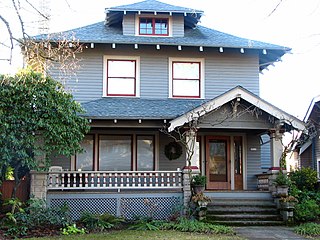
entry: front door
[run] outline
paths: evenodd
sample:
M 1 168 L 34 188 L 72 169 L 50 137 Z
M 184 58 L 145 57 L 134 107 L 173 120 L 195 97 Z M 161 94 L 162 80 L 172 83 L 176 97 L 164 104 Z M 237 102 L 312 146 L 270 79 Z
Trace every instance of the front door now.
M 207 185 L 207 189 L 215 189 L 219 190 L 223 189 L 227 190 L 231 189 L 230 172 L 230 138 L 226 136 L 212 136 L 207 137 L 206 144 L 206 167 Z

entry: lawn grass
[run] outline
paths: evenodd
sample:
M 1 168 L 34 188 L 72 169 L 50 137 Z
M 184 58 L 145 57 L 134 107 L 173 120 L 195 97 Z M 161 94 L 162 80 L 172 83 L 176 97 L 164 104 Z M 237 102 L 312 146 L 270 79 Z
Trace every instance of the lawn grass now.
M 175 239 L 183 240 L 196 239 L 203 240 L 207 239 L 224 240 L 243 240 L 243 238 L 236 236 L 217 235 L 211 234 L 204 234 L 190 233 L 174 231 L 148 231 L 126 230 L 119 231 L 114 231 L 97 234 L 72 235 L 66 236 L 47 237 L 43 238 L 29 238 L 29 240 L 55 240 L 62 239 L 60 240 L 74 239 L 93 240 L 91 239 L 97 240 L 108 239 L 117 240 L 121 240 L 150 239 L 155 240 L 159 239 L 164 240 L 177 240 Z

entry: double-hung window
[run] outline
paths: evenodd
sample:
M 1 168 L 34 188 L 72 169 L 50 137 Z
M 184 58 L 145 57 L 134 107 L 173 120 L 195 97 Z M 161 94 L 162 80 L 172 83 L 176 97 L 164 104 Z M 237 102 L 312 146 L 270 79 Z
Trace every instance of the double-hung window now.
M 139 58 L 125 57 L 122 58 L 109 56 L 111 57 L 105 57 L 105 74 L 106 78 L 104 86 L 104 96 L 139 96 Z
M 168 18 L 152 18 L 148 17 L 146 18 L 139 18 L 139 35 L 147 35 L 168 36 L 169 34 L 169 30 L 168 25 L 169 21 Z
M 170 72 L 170 78 L 169 76 L 170 81 L 169 86 L 170 90 L 169 97 L 188 98 L 202 98 L 204 94 L 203 91 L 204 82 L 203 73 L 203 60 L 199 60 L 193 59 L 187 60 L 171 59 L 169 64 Z

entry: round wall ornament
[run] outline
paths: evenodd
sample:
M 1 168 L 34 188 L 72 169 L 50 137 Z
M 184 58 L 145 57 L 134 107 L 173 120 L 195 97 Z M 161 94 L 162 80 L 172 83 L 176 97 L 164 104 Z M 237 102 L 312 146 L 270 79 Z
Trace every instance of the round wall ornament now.
M 182 154 L 182 147 L 179 143 L 175 142 L 171 142 L 166 145 L 164 150 L 165 152 L 165 156 L 170 160 L 174 160 L 179 158 Z

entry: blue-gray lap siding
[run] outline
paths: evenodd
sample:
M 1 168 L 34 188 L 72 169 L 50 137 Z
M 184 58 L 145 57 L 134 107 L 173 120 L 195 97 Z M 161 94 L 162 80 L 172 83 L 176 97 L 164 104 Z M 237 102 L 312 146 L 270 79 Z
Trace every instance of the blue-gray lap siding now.
M 247 189 L 250 190 L 257 190 L 257 179 L 255 175 L 261 173 L 262 173 L 261 163 L 260 159 L 261 155 L 261 149 L 259 136 L 255 135 L 248 135 L 247 140 Z
M 255 94 L 259 95 L 259 75 L 258 56 L 254 53 L 249 51 L 242 55 L 239 51 L 227 51 L 220 53 L 215 49 L 205 49 L 204 52 L 199 52 L 198 48 L 184 47 L 182 51 L 178 51 L 176 47 L 162 46 L 160 50 L 156 50 L 154 45 L 147 46 L 139 45 L 139 49 L 135 50 L 133 46 L 129 45 L 125 46 L 117 45 L 115 49 L 112 49 L 110 44 L 103 46 L 96 44 L 94 49 L 84 49 L 83 53 L 77 56 L 81 57 L 80 68 L 76 73 L 76 76 L 72 76 L 66 83 L 68 89 L 71 89 L 76 100 L 81 102 L 85 102 L 101 98 L 103 89 L 103 73 L 104 55 L 125 56 L 140 56 L 140 98 L 168 98 L 169 94 L 168 86 L 169 86 L 169 57 L 194 58 L 205 58 L 205 99 L 211 99 L 221 94 L 238 85 L 242 86 Z M 52 70 L 51 74 L 54 78 L 59 79 L 59 74 L 57 70 Z

